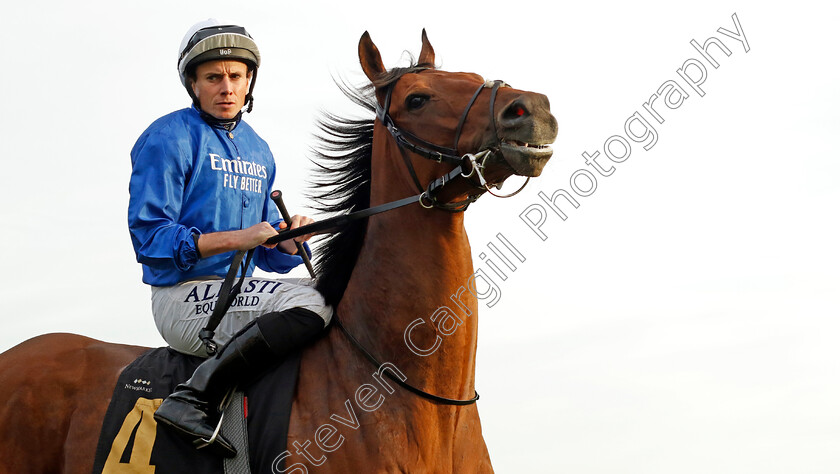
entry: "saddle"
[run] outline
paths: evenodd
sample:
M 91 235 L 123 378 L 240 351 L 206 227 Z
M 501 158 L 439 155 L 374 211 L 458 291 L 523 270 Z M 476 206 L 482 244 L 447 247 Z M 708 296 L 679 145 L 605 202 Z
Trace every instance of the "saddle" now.
M 216 456 L 212 452 L 193 448 L 191 444 L 166 427 L 159 427 L 153 417 L 154 412 L 165 397 L 172 393 L 178 384 L 188 379 L 203 359 L 182 354 L 166 346 L 147 351 L 126 367 L 118 379 L 100 432 L 93 472 L 97 474 L 128 473 L 159 474 L 248 474 L 252 472 L 274 472 L 273 468 L 283 470 L 284 459 L 281 455 L 285 450 L 292 404 L 300 363 L 300 352 L 292 354 L 271 371 L 250 385 L 238 388 L 230 398 L 222 417 L 221 432 L 228 439 L 237 444 L 238 454 L 236 458 L 226 459 Z

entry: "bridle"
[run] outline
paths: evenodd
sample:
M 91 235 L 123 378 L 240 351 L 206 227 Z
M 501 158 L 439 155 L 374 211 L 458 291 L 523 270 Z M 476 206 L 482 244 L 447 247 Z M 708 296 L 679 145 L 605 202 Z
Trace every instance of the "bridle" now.
M 496 80 L 483 83 L 476 89 L 461 115 L 456 130 L 452 147 L 445 147 L 426 140 L 398 127 L 390 114 L 391 97 L 397 80 L 387 86 L 383 105 L 377 102 L 376 117 L 386 128 L 394 139 L 415 185 L 420 193 L 419 202 L 425 208 L 435 208 L 455 212 L 463 212 L 486 191 L 497 197 L 505 198 L 517 195 L 527 184 L 530 178 L 516 191 L 508 195 L 500 195 L 491 191 L 491 186 L 484 177 L 484 170 L 486 159 L 500 152 L 501 143 L 496 125 L 494 109 L 499 87 L 510 87 L 504 81 Z M 478 152 L 459 155 L 457 150 L 462 130 L 469 113 L 482 91 L 490 88 L 489 115 L 494 137 L 494 143 Z M 456 166 L 450 172 L 434 180 L 425 189 L 420 182 L 411 160 L 406 151 L 416 154 L 424 158 L 440 163 L 446 162 Z M 481 191 L 459 202 L 449 203 L 442 203 L 436 200 L 436 193 L 447 183 L 459 176 L 466 178 L 471 185 Z M 479 180 L 477 184 L 470 178 L 474 176 Z M 419 68 L 418 73 L 423 70 L 431 68 Z

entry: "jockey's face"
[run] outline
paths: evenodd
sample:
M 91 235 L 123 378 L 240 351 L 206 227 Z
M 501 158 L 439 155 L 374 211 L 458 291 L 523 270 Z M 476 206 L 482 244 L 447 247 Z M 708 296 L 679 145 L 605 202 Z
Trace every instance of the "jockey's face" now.
M 197 66 L 195 80 L 192 84 L 193 92 L 198 98 L 201 110 L 218 119 L 233 119 L 244 106 L 251 76 L 245 63 L 237 61 L 210 61 Z

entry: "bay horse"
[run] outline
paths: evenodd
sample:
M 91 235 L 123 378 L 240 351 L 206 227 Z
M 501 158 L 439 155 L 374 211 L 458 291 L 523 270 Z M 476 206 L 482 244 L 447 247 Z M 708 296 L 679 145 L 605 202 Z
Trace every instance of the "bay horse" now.
M 358 90 L 343 89 L 360 105 L 377 114 L 377 119 L 351 120 L 327 115 L 320 126 L 326 135 L 318 160 L 323 172 L 312 197 L 322 210 L 345 213 L 402 199 L 432 182 L 415 204 L 355 222 L 326 240 L 318 263 L 318 288 L 335 308 L 343 330 L 333 330 L 303 352 L 290 423 L 287 452 L 277 451 L 288 467 L 274 472 L 337 472 L 486 473 L 492 470 L 474 398 L 478 296 L 463 212 L 472 201 L 512 175 L 538 176 L 549 157 L 558 128 L 545 96 L 508 87 L 500 82 L 486 82 L 477 74 L 447 72 L 435 69 L 435 54 L 424 30 L 418 63 L 388 71 L 367 31 L 358 46 L 360 64 L 371 85 Z M 49 334 L 30 339 L 0 355 L 0 473 L 90 473 L 99 432 L 118 374 L 147 348 L 111 344 L 72 334 Z M 463 402 L 459 405 L 429 400 L 381 378 L 385 366 L 422 392 Z M 356 347 L 351 337 L 383 364 L 375 367 Z M 473 160 L 460 171 L 452 171 L 454 162 L 464 155 Z

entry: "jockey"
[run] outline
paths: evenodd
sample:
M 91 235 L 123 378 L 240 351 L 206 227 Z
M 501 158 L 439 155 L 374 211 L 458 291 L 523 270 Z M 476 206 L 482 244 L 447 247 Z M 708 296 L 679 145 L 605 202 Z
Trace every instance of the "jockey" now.
M 178 69 L 181 81 L 194 104 L 158 119 L 140 136 L 131 152 L 132 167 L 128 223 L 138 262 L 142 264 L 144 283 L 151 285 L 153 318 L 163 338 L 175 351 L 207 357 L 197 333 L 206 325 L 235 251 L 257 247 L 241 291 L 216 331 L 215 341 L 223 348 L 200 364 L 190 379 L 179 385 L 157 410 L 155 419 L 190 439 L 196 447 L 206 446 L 214 434 L 218 403 L 230 388 L 247 382 L 321 335 L 331 319 L 332 309 L 312 286 L 251 276 L 255 265 L 269 272 L 286 273 L 303 261 L 292 239 L 273 245 L 261 245 L 280 228 L 294 228 L 313 222 L 311 218 L 297 215 L 283 223 L 269 194 L 275 178 L 275 160 L 268 146 L 242 118 L 242 110 L 251 111 L 260 54 L 251 36 L 240 26 L 223 25 L 213 19 L 196 24 L 187 32 L 179 50 Z M 221 435 L 208 445 L 218 454 L 232 458 L 237 452 Z M 304 243 L 311 234 L 294 239 Z

